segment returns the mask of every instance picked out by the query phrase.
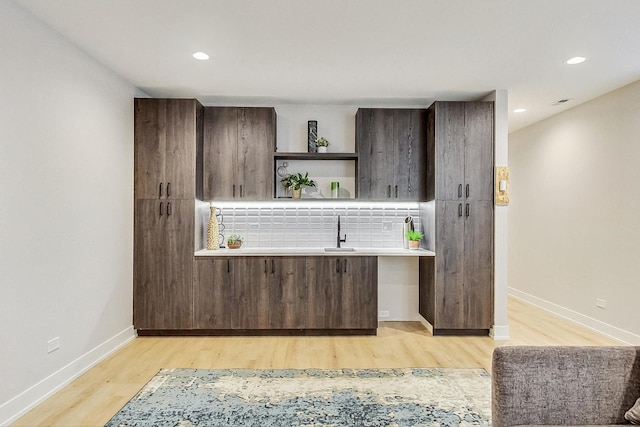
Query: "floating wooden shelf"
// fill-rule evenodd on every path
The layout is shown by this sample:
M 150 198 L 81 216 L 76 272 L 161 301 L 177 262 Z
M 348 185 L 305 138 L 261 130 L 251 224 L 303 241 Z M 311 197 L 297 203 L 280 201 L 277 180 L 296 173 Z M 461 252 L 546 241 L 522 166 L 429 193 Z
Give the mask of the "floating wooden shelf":
M 274 160 L 358 160 L 358 153 L 319 153 L 297 152 L 274 152 Z

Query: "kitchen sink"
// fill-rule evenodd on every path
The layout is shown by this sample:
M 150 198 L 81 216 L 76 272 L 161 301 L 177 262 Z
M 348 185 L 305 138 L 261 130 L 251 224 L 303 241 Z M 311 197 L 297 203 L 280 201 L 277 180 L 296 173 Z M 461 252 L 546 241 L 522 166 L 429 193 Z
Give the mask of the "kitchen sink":
M 327 252 L 355 252 L 355 248 L 347 247 L 349 248 L 338 248 L 332 247 L 334 248 L 324 248 L 324 251 Z

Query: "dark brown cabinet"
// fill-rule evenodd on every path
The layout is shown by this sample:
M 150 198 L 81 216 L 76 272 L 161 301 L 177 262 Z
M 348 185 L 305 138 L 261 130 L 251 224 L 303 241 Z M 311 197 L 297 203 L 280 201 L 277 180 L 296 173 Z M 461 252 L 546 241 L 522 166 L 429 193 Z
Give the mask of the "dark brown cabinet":
M 306 285 L 305 257 L 276 257 L 272 258 L 250 257 L 239 257 L 234 259 L 234 266 L 238 272 L 235 276 L 233 296 L 233 312 L 232 329 L 305 329 Z
M 202 112 L 202 108 L 197 101 L 185 99 L 165 99 L 137 98 L 134 102 L 134 138 L 135 142 L 134 149 L 135 164 L 134 181 L 135 199 L 173 198 L 177 199 L 194 198 L 196 194 L 195 182 L 196 156 L 196 136 Z
M 395 199 L 408 200 L 424 200 L 426 196 L 426 139 L 427 111 L 423 109 L 361 109 L 356 113 L 356 150 L 359 156 L 358 171 L 358 198 L 381 200 Z
M 276 126 L 276 114 L 274 108 L 244 107 L 205 107 L 204 113 L 203 182 L 203 200 L 231 200 L 235 199 L 256 200 L 269 200 L 273 198 L 273 154 L 275 150 Z
M 307 257 L 307 329 L 343 329 L 376 331 L 377 326 L 377 257 Z
M 493 319 L 493 120 L 493 102 L 436 102 L 429 110 L 428 143 L 428 193 L 435 206 L 434 216 L 433 247 L 436 253 L 435 259 L 420 258 L 420 314 L 433 325 L 434 334 L 465 333 L 488 333 Z
M 202 107 L 196 100 L 180 99 L 135 99 L 134 106 L 135 203 L 134 208 L 134 325 L 139 332 L 153 330 L 177 330 L 192 328 L 192 317 L 193 291 L 192 287 L 195 226 L 196 168 L 196 151 L 201 132 Z
M 232 257 L 201 257 L 195 259 L 194 296 L 194 306 L 193 329 L 231 329 L 231 325 L 233 305 L 234 266 Z

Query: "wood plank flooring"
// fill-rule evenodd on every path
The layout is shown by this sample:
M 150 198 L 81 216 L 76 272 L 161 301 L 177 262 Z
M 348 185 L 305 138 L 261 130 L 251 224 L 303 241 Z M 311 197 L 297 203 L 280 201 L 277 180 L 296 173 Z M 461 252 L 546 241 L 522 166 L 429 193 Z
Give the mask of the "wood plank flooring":
M 511 345 L 620 345 L 618 342 L 512 298 L 509 301 L 509 322 L 511 339 L 507 341 L 495 341 L 488 337 L 434 337 L 418 322 L 380 322 L 377 336 L 362 337 L 138 337 L 122 349 L 77 379 L 53 396 L 16 421 L 12 426 L 102 426 L 162 368 L 201 368 L 206 369 L 231 368 L 270 369 L 299 368 L 380 368 L 403 367 L 438 367 L 483 368 L 490 372 L 492 351 L 496 346 Z

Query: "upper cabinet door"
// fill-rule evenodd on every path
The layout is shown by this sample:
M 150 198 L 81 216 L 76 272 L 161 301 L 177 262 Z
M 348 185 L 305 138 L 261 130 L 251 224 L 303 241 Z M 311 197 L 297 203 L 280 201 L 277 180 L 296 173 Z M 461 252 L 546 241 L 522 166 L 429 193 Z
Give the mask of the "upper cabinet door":
M 479 201 L 493 201 L 494 174 L 493 125 L 493 102 L 467 102 L 465 106 L 465 121 L 464 125 L 465 135 L 465 196 L 468 200 Z
M 250 200 L 271 200 L 273 196 L 273 153 L 275 149 L 276 121 L 275 108 L 206 107 L 204 117 L 203 178 L 203 199 L 208 200 L 220 199 L 225 200 L 241 199 Z
M 252 200 L 269 200 L 273 198 L 273 154 L 275 150 L 275 135 L 276 117 L 274 108 L 240 108 L 238 115 L 238 157 L 236 181 L 237 188 L 236 198 Z
M 393 189 L 393 198 L 408 200 L 426 200 L 426 184 L 425 180 L 427 164 L 426 151 L 426 141 L 427 111 L 420 109 L 395 109 L 393 118 L 394 138 L 394 169 L 395 181 Z
M 460 200 L 464 198 L 464 169 L 465 111 L 464 102 L 435 102 L 435 108 L 430 111 L 435 115 L 434 122 L 435 164 L 436 200 Z
M 238 134 L 237 130 L 238 107 L 206 107 L 204 111 L 203 150 L 203 196 L 204 200 L 224 199 L 228 200 L 233 198 L 235 187 L 235 174 L 237 159 Z
M 356 149 L 359 155 L 358 164 L 358 199 L 375 199 L 380 200 L 393 198 L 395 190 L 394 169 L 394 140 L 393 109 L 359 109 L 357 113 Z
M 164 170 L 166 139 L 165 127 L 166 109 L 166 100 L 137 98 L 134 102 L 134 161 L 135 165 L 134 182 L 135 199 L 153 199 L 165 197 L 164 191 L 166 183 L 164 176 Z
M 143 99 L 137 98 L 135 102 L 134 131 L 135 143 L 135 184 L 135 199 L 162 199 L 171 198 L 176 199 L 195 198 L 195 190 L 197 109 L 202 108 L 196 100 L 190 99 Z
M 195 195 L 196 144 L 196 100 L 171 99 L 166 102 L 165 132 L 166 136 L 166 150 L 165 171 L 166 187 L 165 192 L 169 198 L 178 199 L 193 199 Z

